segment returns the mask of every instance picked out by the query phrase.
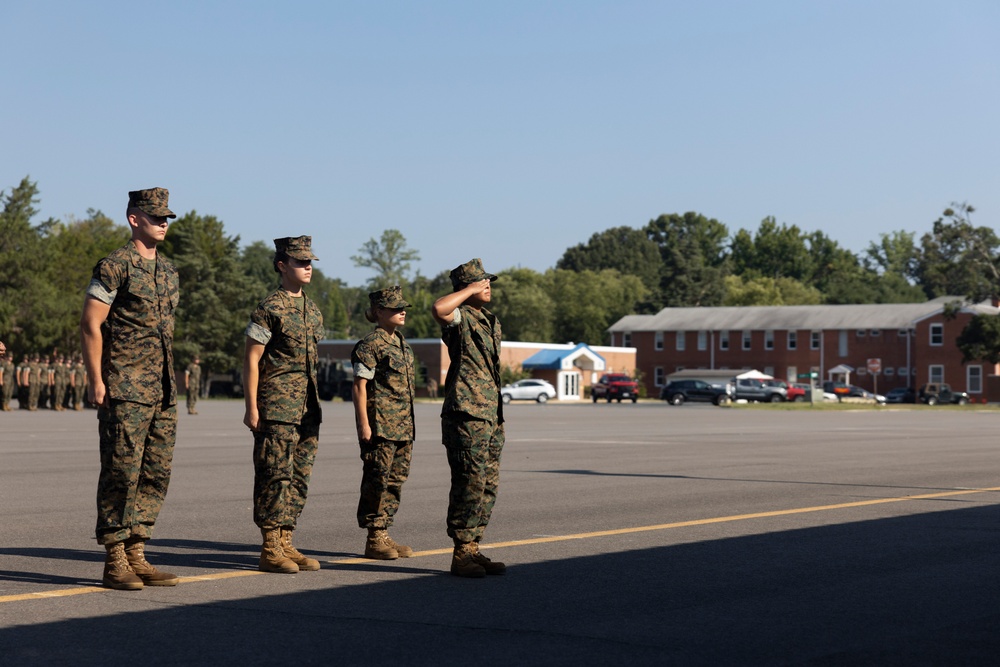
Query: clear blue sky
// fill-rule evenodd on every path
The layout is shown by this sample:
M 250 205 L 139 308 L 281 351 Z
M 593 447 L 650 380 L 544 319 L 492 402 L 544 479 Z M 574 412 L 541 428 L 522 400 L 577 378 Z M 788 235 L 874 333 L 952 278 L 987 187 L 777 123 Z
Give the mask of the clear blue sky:
M 807 231 L 821 230 L 854 252 L 898 229 L 923 234 L 951 201 L 967 201 L 978 208 L 974 223 L 995 226 L 1000 219 L 1000 2 L 980 1 L 865 0 L 723 1 L 394 2 L 97 2 L 14 0 L 3 9 L 0 188 L 9 189 L 27 175 L 41 187 L 41 218 L 84 217 L 91 207 L 122 221 L 128 189 L 168 186 L 174 211 L 216 215 L 242 242 L 311 233 L 323 273 L 359 286 L 371 276 L 350 261 L 364 242 L 388 228 L 399 229 L 422 258 L 415 268 L 429 277 L 478 255 L 492 272 L 518 265 L 544 271 L 568 248 L 613 225 L 640 227 L 659 214 L 695 210 L 737 229 L 755 230 L 765 215 Z

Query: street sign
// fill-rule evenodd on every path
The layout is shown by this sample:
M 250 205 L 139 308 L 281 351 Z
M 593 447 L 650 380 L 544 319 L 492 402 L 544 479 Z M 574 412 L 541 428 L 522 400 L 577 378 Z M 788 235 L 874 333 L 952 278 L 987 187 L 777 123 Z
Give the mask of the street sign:
M 815 379 L 819 376 L 817 372 L 813 372 L 811 373 L 801 373 L 797 374 L 797 379 Z
M 868 372 L 876 375 L 881 373 L 881 358 L 868 358 L 867 361 L 867 368 Z

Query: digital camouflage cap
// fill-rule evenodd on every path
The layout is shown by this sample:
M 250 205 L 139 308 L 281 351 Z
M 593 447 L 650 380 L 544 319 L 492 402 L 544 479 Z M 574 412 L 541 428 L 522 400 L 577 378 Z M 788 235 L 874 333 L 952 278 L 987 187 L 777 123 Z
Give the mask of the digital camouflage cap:
M 177 217 L 168 207 L 169 191 L 165 188 L 156 187 L 147 189 L 132 191 L 129 192 L 129 207 L 141 210 L 150 216 L 161 217 L 175 218 Z
M 369 298 L 372 309 L 380 308 L 397 309 L 404 309 L 412 306 L 402 298 L 402 294 L 401 287 L 397 285 L 370 293 Z
M 483 280 L 488 278 L 491 282 L 497 280 L 498 276 L 486 272 L 482 266 L 482 262 L 480 258 L 476 258 L 457 267 L 451 271 L 450 276 L 454 289 L 457 290 L 464 284 L 469 284 Z
M 285 253 L 288 257 L 300 260 L 320 260 L 311 252 L 311 236 L 301 236 L 297 237 L 289 237 L 274 239 L 276 253 Z

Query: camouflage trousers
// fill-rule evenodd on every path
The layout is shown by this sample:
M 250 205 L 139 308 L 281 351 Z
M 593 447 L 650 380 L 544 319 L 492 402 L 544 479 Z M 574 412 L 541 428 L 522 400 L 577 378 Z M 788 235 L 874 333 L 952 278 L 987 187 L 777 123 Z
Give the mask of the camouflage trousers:
M 79 410 L 83 409 L 85 403 L 86 391 L 86 387 L 82 385 L 74 385 L 72 390 L 74 409 Z
M 400 504 L 401 488 L 408 477 L 412 454 L 412 441 L 394 441 L 375 437 L 368 443 L 361 443 L 361 458 L 363 462 L 363 471 L 357 515 L 359 527 L 366 528 L 386 529 L 390 527 Z
M 187 391 L 186 402 L 186 406 L 189 413 L 195 411 L 198 397 L 198 393 L 197 389 L 191 389 Z
M 36 410 L 38 407 L 41 390 L 40 384 L 34 383 L 28 385 L 27 399 L 28 403 L 28 410 Z
M 108 409 L 102 406 L 98 411 L 101 467 L 97 493 L 97 518 L 96 533 L 99 544 L 113 544 L 132 536 L 149 539 L 166 495 L 170 479 L 172 459 L 176 437 L 177 413 L 176 406 L 146 405 L 132 402 L 112 400 Z
M 497 497 L 501 456 L 505 438 L 504 425 L 478 420 L 465 420 L 442 417 L 443 442 L 446 448 L 451 474 L 451 483 L 447 516 L 447 534 L 457 543 L 480 542 L 489 521 Z
M 55 410 L 60 410 L 64 407 L 66 395 L 66 382 L 56 381 L 53 387 L 53 393 L 51 399 L 51 407 Z
M 310 419 L 308 412 L 300 425 L 265 421 L 254 434 L 254 523 L 261 528 L 294 527 L 305 506 L 310 478 L 318 448 L 319 420 Z
M 5 409 L 10 407 L 13 398 L 15 386 L 13 382 L 5 380 L 5 384 L 0 389 L 0 407 Z

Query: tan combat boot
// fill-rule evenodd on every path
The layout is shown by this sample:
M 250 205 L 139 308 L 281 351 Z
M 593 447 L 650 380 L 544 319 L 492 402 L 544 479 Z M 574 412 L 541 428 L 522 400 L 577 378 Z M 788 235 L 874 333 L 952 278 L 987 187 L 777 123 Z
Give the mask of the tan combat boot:
M 483 567 L 487 575 L 501 575 L 505 573 L 506 567 L 504 563 L 500 562 L 494 562 L 479 551 L 479 542 L 472 542 L 471 545 L 473 549 L 473 561 Z
M 285 557 L 294 562 L 300 571 L 315 571 L 320 569 L 320 565 L 319 561 L 305 556 L 294 547 L 292 543 L 292 539 L 293 529 L 289 527 L 280 527 L 281 545 Z
M 175 586 L 178 582 L 178 577 L 172 573 L 160 571 L 147 561 L 144 554 L 144 540 L 136 537 L 131 537 L 125 541 L 125 555 L 132 570 L 142 581 L 146 586 Z
M 474 557 L 477 552 L 475 548 L 475 543 L 466 543 L 464 544 L 456 544 L 454 548 L 452 562 L 450 570 L 451 574 L 461 577 L 474 578 L 481 578 L 486 576 L 486 571 L 483 566 L 476 562 Z
M 399 558 L 410 558 L 413 554 L 413 550 L 410 546 L 399 544 L 389 536 L 386 530 L 386 543 L 397 552 Z
M 261 528 L 263 543 L 259 563 L 259 570 L 264 572 L 283 573 L 296 573 L 300 570 L 297 565 L 285 555 L 281 542 L 281 528 Z
M 371 559 L 384 560 L 393 560 L 398 558 L 399 554 L 395 548 L 391 546 L 386 529 L 369 528 L 365 548 L 364 557 Z
M 132 569 L 126 556 L 124 541 L 105 545 L 107 550 L 102 582 L 105 587 L 117 590 L 139 590 L 143 588 L 143 581 Z

